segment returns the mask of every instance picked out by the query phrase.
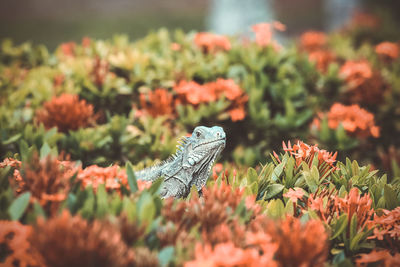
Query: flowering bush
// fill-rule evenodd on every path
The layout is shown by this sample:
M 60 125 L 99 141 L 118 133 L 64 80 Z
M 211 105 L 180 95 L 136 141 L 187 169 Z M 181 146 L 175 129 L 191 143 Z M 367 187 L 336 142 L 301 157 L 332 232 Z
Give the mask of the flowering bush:
M 50 54 L 44 46 L 14 45 L 9 41 L 2 41 L 0 50 L 0 265 L 39 266 L 58 266 L 83 265 L 94 266 L 288 266 L 366 265 L 372 262 L 394 267 L 399 261 L 400 158 L 398 154 L 400 127 L 398 100 L 400 96 L 400 80 L 397 39 L 378 37 L 384 22 L 370 15 L 358 14 L 350 24 L 337 33 L 305 32 L 296 45 L 282 47 L 273 38 L 274 31 L 284 31 L 286 26 L 278 22 L 253 25 L 254 40 L 204 33 L 188 33 L 160 30 L 132 43 L 126 36 L 117 36 L 110 40 L 83 39 L 81 43 L 67 42 Z M 151 183 L 136 180 L 131 170 L 146 167 L 166 158 L 174 152 L 177 139 L 199 125 L 221 125 L 227 133 L 227 145 L 200 197 L 193 189 L 187 199 L 161 199 L 158 194 L 162 180 Z M 293 140 L 282 145 L 282 140 Z

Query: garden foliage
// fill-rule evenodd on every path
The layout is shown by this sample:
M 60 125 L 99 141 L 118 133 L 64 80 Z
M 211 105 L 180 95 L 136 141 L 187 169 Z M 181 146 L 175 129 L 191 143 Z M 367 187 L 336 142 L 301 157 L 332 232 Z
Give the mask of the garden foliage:
M 400 75 L 399 44 L 387 39 L 360 42 L 360 32 L 374 31 L 380 25 L 374 18 L 360 15 L 340 33 L 307 32 L 294 44 L 283 48 L 273 39 L 273 30 L 283 31 L 286 27 L 279 22 L 254 25 L 255 41 L 206 33 L 188 33 L 160 30 L 132 43 L 126 36 L 116 36 L 109 40 L 83 39 L 81 43 L 70 42 L 62 44 L 51 54 L 44 46 L 14 45 L 8 40 L 2 41 L 0 49 L 0 263 L 17 266 L 324 266 L 365 266 L 371 263 L 391 266 L 400 265 L 400 149 L 400 114 L 398 104 L 400 97 Z M 227 133 L 227 144 L 220 162 L 214 167 L 212 177 L 200 196 L 194 187 L 187 199 L 160 199 L 158 193 L 162 180 L 149 183 L 137 180 L 133 171 L 166 158 L 174 152 L 177 139 L 199 125 L 221 125 Z

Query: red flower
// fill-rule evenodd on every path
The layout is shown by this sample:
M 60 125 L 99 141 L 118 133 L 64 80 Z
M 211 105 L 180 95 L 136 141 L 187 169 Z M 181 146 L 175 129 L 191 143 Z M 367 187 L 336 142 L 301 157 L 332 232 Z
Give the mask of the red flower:
M 335 62 L 336 58 L 336 56 L 333 52 L 325 50 L 314 50 L 316 51 L 311 51 L 308 56 L 309 60 L 309 61 L 317 63 L 316 64 L 316 68 L 321 72 L 326 72 L 328 68 L 331 63 Z
M 348 232 L 350 229 L 350 225 L 353 215 L 356 215 L 357 221 L 357 231 L 362 231 L 366 227 L 372 222 L 371 218 L 374 213 L 372 206 L 372 200 L 368 193 L 363 196 L 360 195 L 358 188 L 353 187 L 348 194 L 343 198 L 336 196 L 336 206 L 340 213 L 347 213 L 348 217 Z M 349 232 L 346 234 L 349 235 Z
M 300 188 L 295 188 L 295 190 L 294 191 L 291 187 L 288 192 L 282 195 L 285 197 L 288 197 L 292 202 L 296 203 L 298 199 L 302 199 L 304 195 L 304 191 Z
M 31 226 L 25 226 L 16 221 L 4 221 L 0 220 L 0 241 L 1 255 L 2 257 L 1 262 L 1 266 L 46 266 L 43 264 L 43 260 L 33 247 L 29 244 L 28 239 L 32 232 Z
M 350 88 L 354 88 L 359 86 L 363 83 L 368 79 L 372 77 L 372 68 L 369 62 L 365 60 L 360 60 L 362 61 L 347 61 L 340 69 L 340 70 L 339 74 L 345 79 L 347 83 Z
M 272 39 L 273 37 L 273 30 L 275 29 L 279 31 L 283 31 L 287 29 L 285 25 L 277 21 L 272 23 L 262 23 L 256 24 L 252 26 L 252 29 L 255 34 L 256 38 L 256 43 L 261 47 L 265 47 L 269 45 L 271 45 L 277 48 L 278 48 L 278 44 Z
M 396 43 L 388 42 L 382 42 L 375 47 L 375 51 L 377 54 L 385 59 L 386 58 L 392 60 L 397 59 L 399 56 L 399 47 Z
M 76 43 L 74 42 L 65 42 L 67 43 L 63 43 L 60 45 L 62 53 L 67 56 L 74 57 L 75 55 Z
M 396 253 L 396 254 L 392 256 L 387 250 L 382 250 L 380 251 L 374 250 L 368 254 L 361 254 L 359 258 L 355 260 L 357 265 L 357 267 L 369 266 L 369 263 L 375 263 L 379 262 L 381 263 L 379 266 L 385 267 L 400 266 L 400 253 Z
M 96 165 L 91 165 L 82 170 L 78 174 L 77 179 L 82 181 L 82 186 L 85 187 L 91 185 L 94 190 L 97 190 L 99 184 L 105 184 L 106 190 L 119 190 L 122 184 L 129 188 L 126 171 L 120 169 L 118 165 L 107 167 L 100 167 Z M 144 188 L 148 188 L 152 183 L 140 180 L 137 180 L 139 190 L 143 190 Z
M 146 94 L 140 94 L 140 100 L 141 106 L 143 110 L 151 115 L 151 116 L 156 117 L 160 115 L 172 115 L 174 112 L 173 95 L 164 89 L 157 89 Z
M 175 43 L 171 43 L 171 50 L 176 51 L 182 50 L 181 49 L 181 45 L 177 43 L 173 42 Z
M 300 141 L 292 147 L 289 140 L 287 147 L 283 141 L 282 143 L 284 152 L 289 152 L 289 154 L 295 156 L 296 160 L 296 166 L 300 166 L 301 162 L 305 162 L 311 167 L 315 154 L 317 154 L 318 160 L 318 169 L 321 175 L 323 176 L 327 173 L 335 169 L 334 163 L 336 162 L 337 153 L 330 152 L 318 148 L 317 145 L 311 146 Z M 275 152 L 275 156 L 280 162 L 280 159 Z
M 376 126 L 374 120 L 374 115 L 365 110 L 361 108 L 357 105 L 345 106 L 339 103 L 335 103 L 331 108 L 328 114 L 328 126 L 332 129 L 336 129 L 341 123 L 343 127 L 349 134 L 354 135 L 360 138 L 365 138 L 369 136 L 375 137 L 375 138 L 379 137 L 379 127 Z
M 82 42 L 82 46 L 86 48 L 90 47 L 92 41 L 91 40 L 89 37 L 83 37 Z
M 230 50 L 231 49 L 231 45 L 229 40 L 227 37 L 206 32 L 200 32 L 195 35 L 194 41 L 197 46 L 202 49 L 204 53 L 213 53 L 219 50 L 226 51 Z
M 36 118 L 37 122 L 42 123 L 47 128 L 57 127 L 59 131 L 63 132 L 67 132 L 69 130 L 76 130 L 82 127 L 87 127 L 95 121 L 96 117 L 94 114 L 94 109 L 91 104 L 87 104 L 85 100 L 79 100 L 78 95 L 63 94 L 58 97 L 53 97 L 51 100 L 44 103 L 44 107 L 36 112 Z
M 300 38 L 300 47 L 306 51 L 310 52 L 314 51 L 319 50 L 325 46 L 327 42 L 327 37 L 325 33 L 316 31 L 308 31 L 304 33 L 303 33 Z

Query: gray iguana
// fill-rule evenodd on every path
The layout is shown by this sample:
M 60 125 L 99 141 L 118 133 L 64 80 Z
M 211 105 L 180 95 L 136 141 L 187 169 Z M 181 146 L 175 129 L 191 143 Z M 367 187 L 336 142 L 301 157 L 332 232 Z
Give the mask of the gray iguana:
M 194 184 L 198 190 L 202 189 L 210 175 L 212 167 L 217 157 L 225 146 L 226 140 L 226 135 L 222 128 L 217 126 L 211 127 L 200 126 L 195 128 L 191 136 L 182 138 L 175 154 L 170 157 L 166 160 L 154 166 L 135 172 L 135 176 L 140 180 L 153 181 L 160 177 L 164 178 L 163 185 L 160 194 L 162 198 L 173 197 L 177 198 L 186 197 L 189 193 Z

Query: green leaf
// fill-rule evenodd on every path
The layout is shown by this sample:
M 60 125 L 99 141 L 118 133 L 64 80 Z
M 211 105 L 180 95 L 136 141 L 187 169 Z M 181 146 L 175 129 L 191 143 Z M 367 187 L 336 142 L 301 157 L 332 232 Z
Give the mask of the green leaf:
M 12 202 L 8 209 L 8 212 L 11 218 L 11 220 L 19 220 L 24 213 L 27 208 L 28 207 L 31 195 L 31 193 L 30 192 L 26 192 L 22 194 Z
M 389 210 L 395 209 L 396 207 L 400 205 L 400 201 L 397 198 L 396 192 L 395 192 L 391 186 L 386 184 L 385 186 L 384 184 L 384 195 L 386 206 Z
M 336 238 L 345 231 L 346 227 L 347 229 L 348 215 L 346 214 L 342 214 L 339 218 L 335 224 L 333 231 L 333 234 L 330 239 L 332 240 Z
M 46 143 L 48 142 L 44 142 L 44 143 L 41 148 L 40 151 L 40 158 L 43 159 L 45 158 L 50 154 L 51 150 L 50 146 Z
M 172 261 L 174 257 L 174 253 L 175 251 L 173 246 L 169 246 L 165 247 L 159 252 L 158 257 L 159 262 L 160 266 L 166 266 Z
M 247 174 L 247 179 L 249 180 L 249 184 L 253 184 L 251 183 L 256 182 L 258 181 L 258 177 L 257 173 L 255 169 L 250 167 L 249 169 L 248 167 Z
M 272 184 L 267 186 L 266 191 L 264 195 L 263 199 L 267 200 L 272 198 L 278 194 L 284 189 L 284 185 L 280 184 Z
M 271 199 L 267 206 L 266 213 L 269 217 L 276 219 L 281 218 L 285 213 L 285 208 L 283 202 L 279 199 L 273 199 L 272 201 Z
M 357 214 L 354 213 L 351 219 L 350 226 L 350 238 L 348 239 L 352 240 L 355 236 L 357 232 Z
M 127 162 L 126 165 L 126 169 L 128 181 L 128 186 L 129 184 L 130 190 L 133 194 L 134 193 L 138 191 L 138 187 L 136 178 L 132 168 L 132 166 L 130 162 Z
M 97 189 L 96 196 L 97 200 L 96 204 L 96 216 L 97 218 L 101 218 L 105 216 L 107 214 L 108 208 L 108 202 L 106 189 L 104 184 L 100 184 Z
M 39 203 L 40 202 L 36 201 L 33 204 L 34 214 L 35 212 L 36 217 L 41 217 L 46 218 L 46 216 L 45 212 L 42 207 Z
M 287 160 L 287 158 L 283 158 L 281 163 L 277 165 L 274 169 L 272 173 L 271 180 L 275 182 L 276 181 L 278 180 L 282 173 L 282 172 Z
M 4 141 L 2 141 L 2 143 L 3 145 L 7 145 L 15 142 L 18 141 L 21 136 L 20 132 L 19 134 L 17 134 Z
M 138 216 L 140 221 L 143 222 L 151 223 L 154 218 L 156 211 L 155 205 L 154 205 L 152 196 L 149 192 L 145 191 L 141 194 L 141 195 L 137 204 Z
M 160 178 L 156 179 L 158 180 L 153 181 L 149 189 L 148 190 L 152 195 L 157 194 L 159 193 L 161 186 L 164 180 L 162 177 Z

